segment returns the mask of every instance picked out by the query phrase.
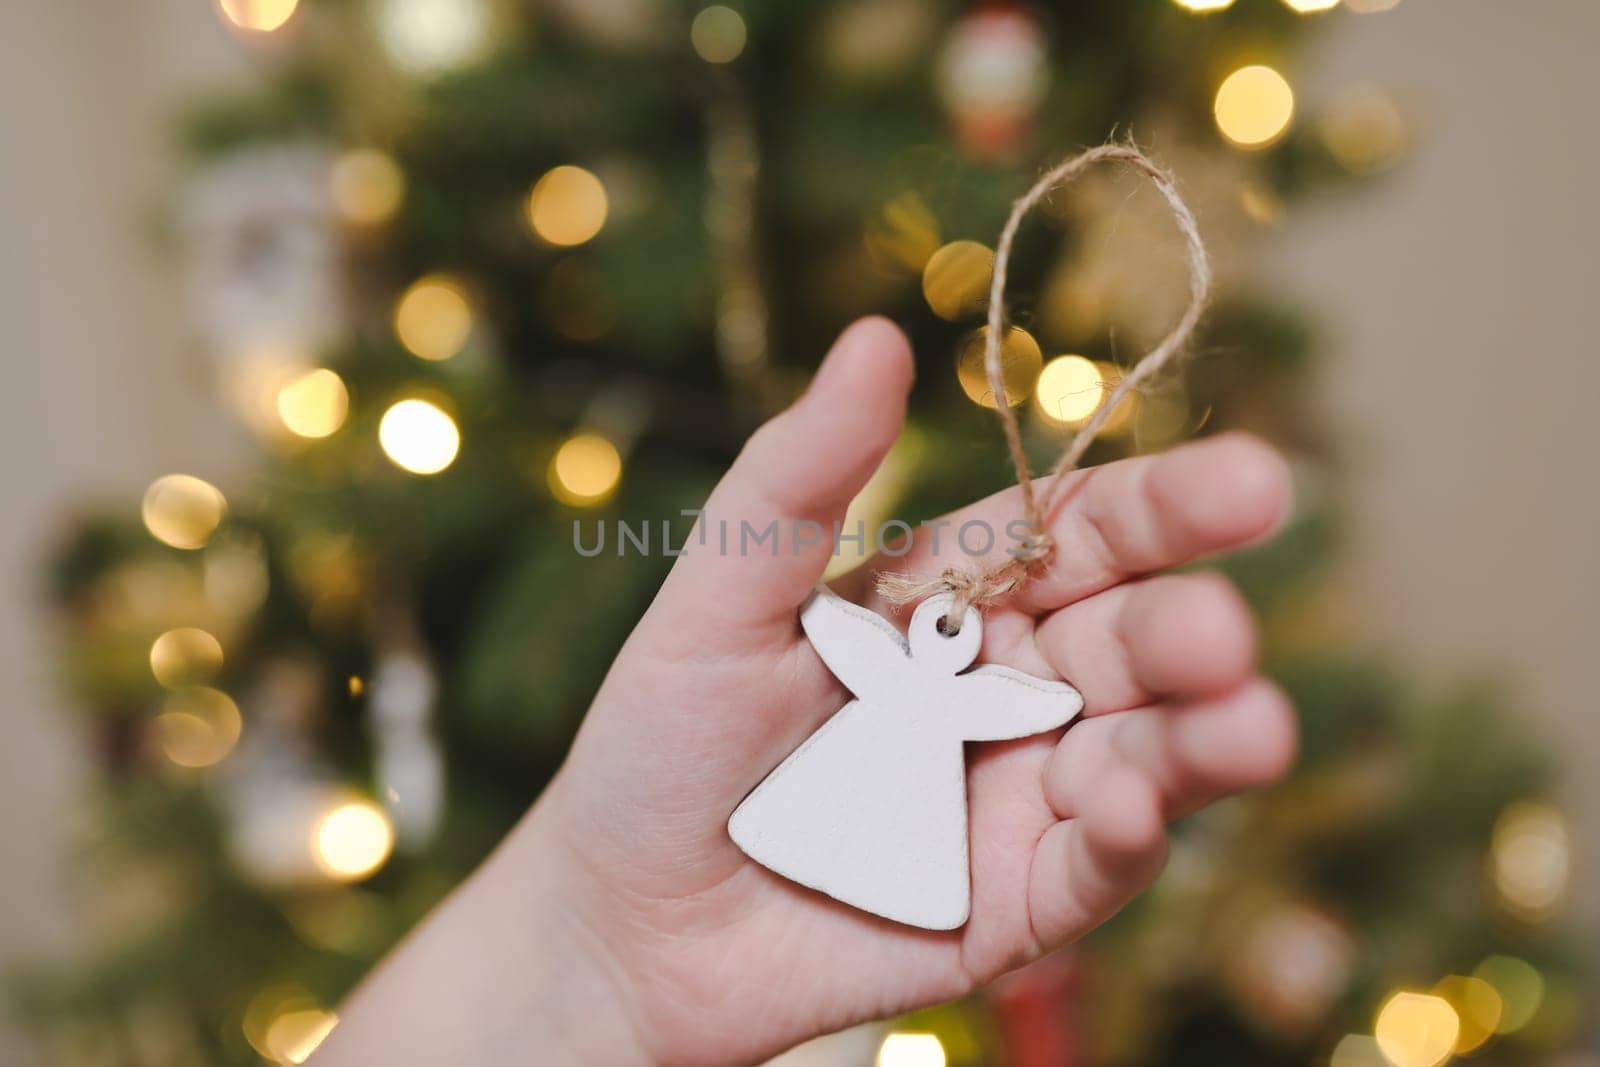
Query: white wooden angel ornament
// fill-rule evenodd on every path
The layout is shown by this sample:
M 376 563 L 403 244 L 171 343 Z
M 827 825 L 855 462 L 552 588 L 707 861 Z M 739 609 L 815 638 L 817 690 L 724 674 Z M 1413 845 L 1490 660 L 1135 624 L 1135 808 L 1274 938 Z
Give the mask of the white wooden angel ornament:
M 729 835 L 746 854 L 774 872 L 861 909 L 908 925 L 941 930 L 960 928 L 970 916 L 970 881 L 964 742 L 1019 738 L 1061 727 L 1080 713 L 1083 699 L 1074 688 L 991 664 L 968 670 L 982 643 L 979 611 L 968 607 L 958 628 L 938 625 L 954 604 L 948 591 L 928 597 L 912 616 L 908 639 L 873 613 L 819 590 L 801 608 L 802 627 L 824 662 L 854 695 L 744 799 L 729 819 Z M 1053 166 L 1015 203 L 997 242 L 990 285 L 984 367 L 1016 474 L 1030 550 L 969 577 L 992 591 L 1013 592 L 1051 551 L 1047 520 L 1073 480 L 1067 478 L 1121 402 L 1184 351 L 1209 298 L 1212 270 L 1194 215 L 1178 193 L 1172 177 L 1130 144 L 1109 143 Z M 1015 415 L 1007 396 L 1000 348 L 1006 314 L 1004 291 L 1011 251 L 1022 217 L 1052 189 L 1099 162 L 1118 162 L 1150 179 L 1164 198 L 1185 238 L 1190 268 L 1190 301 L 1178 325 L 1126 373 L 1064 450 L 1049 484 L 1036 491 Z M 942 584 L 937 580 L 881 583 L 880 590 L 908 600 Z
M 860 909 L 908 925 L 937 930 L 957 929 L 968 920 L 971 898 L 964 742 L 1017 739 L 1063 726 L 1076 717 L 1084 703 L 1075 688 L 992 664 L 967 670 L 981 646 L 982 622 L 978 610 L 968 607 L 959 629 L 940 625 L 953 603 L 948 593 L 928 598 L 913 614 L 907 638 L 875 613 L 818 589 L 801 609 L 801 626 L 824 663 L 855 696 L 794 751 L 745 798 L 729 819 L 729 835 L 748 856 L 776 873 Z

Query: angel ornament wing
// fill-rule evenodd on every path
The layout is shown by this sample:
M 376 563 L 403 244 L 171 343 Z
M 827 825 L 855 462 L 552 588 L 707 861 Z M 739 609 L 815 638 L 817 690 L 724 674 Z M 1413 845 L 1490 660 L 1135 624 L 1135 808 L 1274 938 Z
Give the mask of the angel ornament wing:
M 802 607 L 800 623 L 820 657 L 855 696 L 762 781 L 729 818 L 729 835 L 746 854 L 774 872 L 855 907 L 901 923 L 933 930 L 957 929 L 967 921 L 971 906 L 964 742 L 1013 739 L 1055 729 L 1073 720 L 1082 708 L 1082 697 L 1072 687 L 990 664 L 967 671 L 982 643 L 982 617 L 970 607 L 957 634 L 946 635 L 939 624 L 952 604 L 949 595 L 931 597 L 915 610 L 907 639 L 878 615 L 819 589 Z

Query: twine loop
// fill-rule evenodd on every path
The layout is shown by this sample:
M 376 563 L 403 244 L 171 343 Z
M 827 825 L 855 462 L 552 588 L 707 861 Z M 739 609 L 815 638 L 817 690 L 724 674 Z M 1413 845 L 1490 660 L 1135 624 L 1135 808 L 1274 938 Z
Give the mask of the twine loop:
M 1067 473 L 1073 470 L 1124 398 L 1156 374 L 1186 348 L 1208 302 L 1212 280 L 1210 262 L 1193 213 L 1178 192 L 1173 177 L 1132 144 L 1109 143 L 1088 150 L 1049 169 L 1013 206 L 997 245 L 990 288 L 984 357 L 986 372 L 1022 498 L 1024 535 L 1005 560 L 984 569 L 950 567 L 933 579 L 917 579 L 905 574 L 881 573 L 876 585 L 884 599 L 903 604 L 941 591 L 954 596 L 945 633 L 958 633 L 968 605 L 980 608 L 1015 593 L 1053 558 L 1056 546 L 1048 530 L 1053 511 L 1064 497 Z M 1129 370 L 1070 441 L 1051 470 L 1052 480 L 1041 494 L 1035 483 L 1003 379 L 1001 355 L 1006 315 L 1004 295 L 1013 244 L 1022 220 L 1048 193 L 1099 162 L 1119 162 L 1150 180 L 1163 196 L 1185 241 L 1189 264 L 1190 301 L 1176 326 Z

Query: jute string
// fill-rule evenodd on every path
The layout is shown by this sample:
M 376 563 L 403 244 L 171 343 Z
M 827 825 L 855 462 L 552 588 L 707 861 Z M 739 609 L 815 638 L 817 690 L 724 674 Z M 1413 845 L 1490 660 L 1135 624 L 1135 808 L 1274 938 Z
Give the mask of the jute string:
M 986 569 L 949 568 L 935 578 L 923 579 L 900 573 L 881 573 L 876 584 L 881 595 L 892 602 L 907 603 L 935 593 L 950 592 L 954 599 L 945 621 L 949 633 L 958 632 L 968 606 L 982 607 L 1013 594 L 1052 559 L 1056 546 L 1048 531 L 1053 511 L 1063 498 L 1070 481 L 1063 476 L 1073 470 L 1123 400 L 1177 358 L 1189 342 L 1208 301 L 1212 280 L 1210 264 L 1194 215 L 1177 190 L 1172 176 L 1131 144 L 1110 143 L 1088 150 L 1049 169 L 1014 205 L 998 240 L 988 304 L 985 368 L 1021 494 L 1026 535 L 1005 560 Z M 1190 302 L 1176 326 L 1127 372 L 1068 444 L 1051 471 L 1052 479 L 1042 491 L 1035 485 L 1015 414 L 1009 402 L 1002 371 L 1002 345 L 1006 327 L 1005 288 L 1015 236 L 1024 217 L 1050 192 L 1100 162 L 1120 162 L 1149 179 L 1163 196 L 1185 240 L 1189 264 Z

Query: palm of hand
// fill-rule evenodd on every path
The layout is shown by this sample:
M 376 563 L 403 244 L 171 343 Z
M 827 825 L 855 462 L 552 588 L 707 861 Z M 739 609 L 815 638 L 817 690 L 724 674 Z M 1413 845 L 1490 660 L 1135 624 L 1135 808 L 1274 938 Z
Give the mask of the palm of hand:
M 968 749 L 973 914 L 965 928 L 927 932 L 876 918 L 784 880 L 751 861 L 728 838 L 725 821 L 746 792 L 849 698 L 800 633 L 794 614 L 825 566 L 830 545 L 744 557 L 689 550 L 607 676 L 564 770 L 541 804 L 579 862 L 567 896 L 572 918 L 597 939 L 636 1018 L 637 1037 L 658 1061 L 749 1063 L 815 1034 L 955 997 L 1090 930 L 1150 883 L 1165 857 L 1163 823 L 1221 794 L 1281 775 L 1293 753 L 1293 721 L 1277 690 L 1254 676 L 1253 632 L 1245 608 L 1225 582 L 1205 576 L 1137 577 L 1256 539 L 1277 523 L 1288 498 L 1281 462 L 1259 444 L 1235 436 L 1110 465 L 1078 478 L 1052 523 L 1057 559 L 1008 606 L 987 613 L 980 659 L 1077 686 L 1089 716 L 1071 729 Z M 833 522 L 874 468 L 899 430 L 911 370 L 904 342 L 886 322 L 869 320 L 846 332 L 803 400 L 758 433 L 707 505 L 707 519 Z M 998 531 L 1018 512 L 1014 489 L 965 509 L 950 528 L 980 517 Z M 920 541 L 895 568 L 933 574 L 951 562 Z M 858 581 L 842 593 L 894 618 Z

